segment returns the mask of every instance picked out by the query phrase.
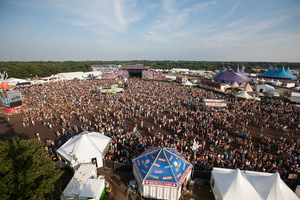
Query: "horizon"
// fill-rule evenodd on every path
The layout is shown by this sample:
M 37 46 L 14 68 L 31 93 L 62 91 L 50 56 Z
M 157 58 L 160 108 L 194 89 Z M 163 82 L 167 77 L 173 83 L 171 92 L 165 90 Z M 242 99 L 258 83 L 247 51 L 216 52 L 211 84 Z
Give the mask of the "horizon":
M 295 0 L 283 1 L 279 0 L 265 1 L 248 1 L 244 0 L 236 2 L 232 0 L 217 1 L 194 1 L 188 0 L 183 2 L 178 0 L 147 0 L 143 1 L 131 0 L 124 2 L 120 0 L 92 0 L 88 2 L 77 0 L 47 0 L 43 1 L 37 0 L 1 0 L 0 5 L 0 24 L 3 28 L 0 39 L 0 62 L 58 62 L 73 61 L 77 62 L 98 61 L 108 62 L 113 61 L 179 61 L 212 62 L 247 62 L 300 63 L 300 9 L 300 1 Z
M 11 60 L 7 61 L 0 61 L 1 62 L 25 62 L 23 63 L 29 62 L 27 63 L 34 62 L 135 62 L 139 61 L 144 62 L 156 62 L 154 61 L 163 62 L 209 62 L 222 63 L 225 67 L 225 64 L 236 63 L 240 63 L 242 66 L 243 64 L 244 63 L 274 63 L 274 65 L 279 64 L 286 64 L 284 63 L 292 64 L 296 64 L 300 63 L 300 60 L 299 62 L 279 61 L 217 61 L 197 60 L 60 60 L 62 61 L 56 60 L 36 60 L 22 61 L 18 61 Z M 145 65 L 142 63 L 137 63 L 133 65 Z M 116 64 L 110 63 L 111 65 L 115 65 Z M 109 65 L 107 64 L 102 64 L 105 65 Z

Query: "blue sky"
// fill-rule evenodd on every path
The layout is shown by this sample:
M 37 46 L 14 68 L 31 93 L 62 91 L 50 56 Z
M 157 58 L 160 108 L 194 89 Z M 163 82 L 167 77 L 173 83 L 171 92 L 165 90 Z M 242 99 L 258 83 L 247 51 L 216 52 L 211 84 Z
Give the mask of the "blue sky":
M 107 61 L 114 60 L 182 60 L 205 61 L 245 61 L 300 62 L 300 0 L 219 0 L 215 1 L 189 0 L 64 0 L 0 0 L 0 61 L 59 61 L 72 60 L 76 61 L 99 60 Z

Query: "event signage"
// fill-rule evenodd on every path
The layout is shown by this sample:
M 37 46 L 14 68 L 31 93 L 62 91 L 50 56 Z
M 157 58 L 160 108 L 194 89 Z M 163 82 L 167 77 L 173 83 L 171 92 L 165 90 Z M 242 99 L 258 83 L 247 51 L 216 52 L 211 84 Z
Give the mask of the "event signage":
M 179 186 L 182 185 L 182 184 L 185 179 L 187 175 L 190 171 L 192 169 L 192 165 L 191 164 L 182 176 L 178 183 Z
M 9 107 L 10 105 L 10 104 L 7 98 L 5 97 L 1 97 L 3 105 L 6 107 Z
M 14 93 L 7 93 L 7 96 L 10 103 L 19 102 L 17 101 L 22 101 L 23 99 L 22 100 L 22 96 L 21 92 L 16 92 Z
M 138 175 L 141 181 L 142 181 L 143 178 L 137 165 L 136 166 L 136 162 L 133 162 L 134 166 L 137 170 L 136 170 L 138 173 Z
M 164 182 L 158 181 L 145 181 L 145 183 L 144 181 L 145 185 L 158 185 L 170 187 L 177 187 L 177 184 L 175 183 Z
M 225 100 L 211 99 L 205 99 L 203 100 L 205 105 L 205 106 L 210 107 L 225 107 L 227 106 L 227 102 Z

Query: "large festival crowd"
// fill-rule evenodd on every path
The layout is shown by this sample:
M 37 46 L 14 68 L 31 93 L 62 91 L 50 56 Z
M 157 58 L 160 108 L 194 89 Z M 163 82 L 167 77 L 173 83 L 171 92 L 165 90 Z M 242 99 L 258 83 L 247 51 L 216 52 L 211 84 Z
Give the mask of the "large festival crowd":
M 131 164 L 132 159 L 138 156 L 151 146 L 171 147 L 176 149 L 189 161 L 193 164 L 195 170 L 210 171 L 213 167 L 236 168 L 248 170 L 271 172 L 279 172 L 282 178 L 286 178 L 291 173 L 299 173 L 300 153 L 300 108 L 295 105 L 283 100 L 272 101 L 252 101 L 238 100 L 230 95 L 223 94 L 196 87 L 185 87 L 173 82 L 167 82 L 149 81 L 133 78 L 128 80 L 128 86 L 123 93 L 109 94 L 101 94 L 99 87 L 109 87 L 116 80 L 99 80 L 95 79 L 82 81 L 78 80 L 61 81 L 47 84 L 20 88 L 26 107 L 21 112 L 23 127 L 30 127 L 41 123 L 55 134 L 56 138 L 45 138 L 42 133 L 36 133 L 39 139 L 42 138 L 50 153 L 54 155 L 56 150 L 68 139 L 75 135 L 85 131 L 96 131 L 111 137 L 111 146 L 105 158 L 122 163 Z M 222 99 L 227 101 L 227 108 L 223 109 L 205 107 L 202 99 Z

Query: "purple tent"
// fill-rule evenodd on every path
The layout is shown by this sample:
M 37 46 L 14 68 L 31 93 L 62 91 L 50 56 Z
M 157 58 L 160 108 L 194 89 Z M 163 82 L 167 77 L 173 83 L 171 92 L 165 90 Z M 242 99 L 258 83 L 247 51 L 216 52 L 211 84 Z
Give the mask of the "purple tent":
M 250 80 L 249 78 L 244 71 L 244 67 L 243 65 L 240 71 L 240 73 L 244 75 L 244 76 L 247 80 L 248 83 Z
M 246 82 L 249 82 L 249 78 L 245 75 L 241 73 L 238 66 L 237 65 L 236 71 L 230 68 L 230 65 L 226 70 L 224 66 L 223 66 L 222 70 L 214 77 L 214 81 L 217 82 L 222 82 L 230 84 L 236 81 L 238 84 L 242 84 Z

